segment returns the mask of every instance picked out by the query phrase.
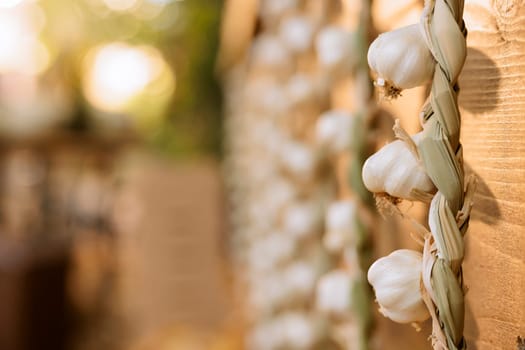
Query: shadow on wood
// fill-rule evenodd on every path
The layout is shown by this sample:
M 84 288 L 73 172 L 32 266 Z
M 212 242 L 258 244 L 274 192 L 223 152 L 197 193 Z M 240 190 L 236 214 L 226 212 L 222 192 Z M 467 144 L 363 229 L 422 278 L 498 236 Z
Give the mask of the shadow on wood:
M 459 93 L 460 106 L 473 113 L 481 113 L 493 110 L 497 107 L 500 99 L 499 92 L 501 76 L 500 71 L 496 65 L 496 63 L 480 50 L 470 47 L 467 49 L 467 57 L 464 68 L 459 80 L 460 90 L 469 90 L 471 93 L 467 95 Z

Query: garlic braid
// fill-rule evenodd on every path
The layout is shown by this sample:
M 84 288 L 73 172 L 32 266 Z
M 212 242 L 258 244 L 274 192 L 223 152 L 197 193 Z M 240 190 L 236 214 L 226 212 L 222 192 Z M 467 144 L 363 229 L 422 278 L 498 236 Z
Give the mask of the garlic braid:
M 464 317 L 464 297 L 461 265 L 464 255 L 463 236 L 467 230 L 471 205 L 471 194 L 475 180 L 469 180 L 465 191 L 465 184 L 461 144 L 459 139 L 460 133 L 460 114 L 457 103 L 458 86 L 457 80 L 466 58 L 466 31 L 462 17 L 463 9 L 463 0 L 430 0 L 425 2 L 425 8 L 421 20 L 426 43 L 436 62 L 429 101 L 422 111 L 423 135 L 417 147 L 420 157 L 428 175 L 438 189 L 431 202 L 429 216 L 429 226 L 432 234 L 426 237 L 423 256 L 423 299 L 429 310 L 433 320 L 433 332 L 432 341 L 434 349 L 466 350 L 466 343 L 463 337 Z

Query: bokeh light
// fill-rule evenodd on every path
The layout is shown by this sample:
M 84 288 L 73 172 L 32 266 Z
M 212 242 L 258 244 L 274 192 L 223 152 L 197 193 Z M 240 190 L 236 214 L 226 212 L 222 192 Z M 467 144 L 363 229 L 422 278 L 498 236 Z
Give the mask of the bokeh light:
M 0 7 L 5 8 L 11 8 L 16 6 L 24 1 L 25 0 L 0 0 Z
M 42 41 L 39 39 L 39 35 L 46 21 L 44 13 L 38 5 L 33 3 L 23 3 L 18 6 L 7 8 L 0 8 L 0 73 L 13 72 L 33 75 L 37 75 L 43 72 L 49 67 L 50 61 L 50 55 L 49 51 Z
M 104 0 L 105 5 L 110 9 L 116 11 L 125 11 L 129 10 L 133 8 L 138 4 L 139 0 Z
M 159 51 L 149 46 L 140 46 L 134 47 L 124 43 L 117 42 L 95 48 L 86 57 L 85 71 L 86 73 L 83 84 L 85 96 L 92 105 L 101 110 L 109 112 L 122 112 L 126 111 L 133 99 L 145 94 L 161 94 L 167 91 L 172 92 L 174 87 L 174 77 Z

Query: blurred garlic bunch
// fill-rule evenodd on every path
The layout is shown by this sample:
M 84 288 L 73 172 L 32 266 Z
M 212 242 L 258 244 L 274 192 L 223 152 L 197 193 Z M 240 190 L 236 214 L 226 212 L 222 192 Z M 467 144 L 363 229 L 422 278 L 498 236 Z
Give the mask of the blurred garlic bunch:
M 269 34 L 265 34 L 256 38 L 252 47 L 250 55 L 251 55 L 251 62 L 255 71 L 264 74 L 270 74 L 273 72 L 285 76 L 289 74 L 293 65 L 291 54 L 289 50 L 279 38 L 279 37 Z
M 280 324 L 282 328 L 284 344 L 284 348 L 301 350 L 302 349 L 311 349 L 322 339 L 326 332 L 326 325 L 323 319 L 314 315 L 307 314 L 303 312 L 294 311 L 284 314 L 280 319 Z
M 363 181 L 367 189 L 374 193 L 386 193 L 392 197 L 410 200 L 418 200 L 435 191 L 435 187 L 419 160 L 406 142 L 401 140 L 396 140 L 386 145 L 377 152 L 367 159 L 363 167 L 362 174 Z M 413 142 L 417 145 L 422 136 L 421 132 L 412 136 Z
M 304 201 L 291 204 L 284 212 L 283 224 L 283 228 L 285 232 L 296 239 L 304 239 L 315 235 L 319 233 L 321 229 L 322 219 L 322 208 L 320 204 L 313 201 Z
M 337 184 L 332 173 L 327 172 L 328 163 L 348 148 L 351 140 L 352 116 L 336 110 L 315 128 L 320 112 L 326 110 L 331 101 L 334 76 L 343 77 L 352 65 L 353 33 L 329 24 L 336 8 L 323 1 L 281 0 L 261 0 L 256 34 L 244 62 L 240 62 L 226 88 L 226 119 L 227 179 L 232 205 L 233 239 L 235 243 L 235 256 L 241 290 L 246 292 L 246 312 L 251 325 L 246 348 L 255 350 L 300 349 L 319 348 L 329 337 L 333 337 L 333 324 L 326 324 L 326 314 L 315 309 L 316 288 L 322 275 L 334 268 L 334 254 L 329 254 L 321 239 L 326 214 L 328 243 L 343 260 L 342 246 L 352 241 L 353 207 L 342 203 L 328 214 L 325 207 L 336 199 Z M 335 299 L 326 307 L 343 310 L 348 287 L 344 281 L 335 282 Z M 331 293 L 324 288 L 323 295 Z
M 312 313 L 308 313 L 296 311 L 290 311 L 273 318 L 271 318 L 257 325 L 248 338 L 247 349 L 252 350 L 296 349 L 298 350 L 314 348 L 325 335 L 327 330 L 325 319 L 319 315 Z
M 350 200 L 344 200 L 340 201 L 334 202 L 327 209 L 325 220 L 325 234 L 323 238 L 323 244 L 328 251 L 334 253 L 341 253 L 346 247 L 354 245 L 356 241 L 355 232 L 355 228 L 357 217 L 356 206 L 354 202 Z
M 303 73 L 297 73 L 290 77 L 285 88 L 287 100 L 291 106 L 298 106 L 309 105 L 317 103 L 325 97 L 326 93 L 324 90 L 317 77 L 308 75 Z
M 275 27 L 280 19 L 285 15 L 294 11 L 299 7 L 300 0 L 265 0 L 259 2 L 260 6 L 259 13 L 262 20 L 266 26 L 271 27 Z
M 333 153 L 338 153 L 349 149 L 352 138 L 352 130 L 354 123 L 353 117 L 347 112 L 340 110 L 332 110 L 321 114 L 316 125 L 316 141 L 321 147 Z
M 422 254 L 413 250 L 401 249 L 393 252 L 389 255 L 379 259 L 373 263 L 368 272 L 368 280 L 375 290 L 376 298 L 380 306 L 379 311 L 385 316 L 397 322 L 402 323 L 420 322 L 425 320 L 431 316 L 422 299 L 421 290 L 422 258 Z
M 280 264 L 290 259 L 295 251 L 296 245 L 293 239 L 289 236 L 281 232 L 274 232 L 272 233 L 261 237 L 257 240 L 254 243 L 249 249 L 248 258 L 249 265 L 256 270 L 262 272 L 274 269 Z
M 291 296 L 296 299 L 301 299 L 310 297 L 314 292 L 319 273 L 314 263 L 307 261 L 296 261 L 285 268 L 284 273 L 284 279 L 286 283 L 283 287 L 287 287 Z
M 355 40 L 353 34 L 337 26 L 327 26 L 318 33 L 315 44 L 318 59 L 321 65 L 330 70 L 347 69 L 353 65 L 355 58 L 352 52 Z
M 352 305 L 352 291 L 353 279 L 347 271 L 341 269 L 337 269 L 330 272 L 323 276 L 319 281 L 317 286 L 316 301 L 316 305 L 319 310 L 328 314 L 340 317 L 343 317 L 348 314 Z
M 279 159 L 285 171 L 300 181 L 308 181 L 314 177 L 319 163 L 319 156 L 314 148 L 307 144 L 294 141 L 285 141 L 281 146 L 279 153 Z
M 288 18 L 281 23 L 279 30 L 279 34 L 282 40 L 288 47 L 292 51 L 296 53 L 305 53 L 311 48 L 315 29 L 313 22 L 306 17 L 302 16 L 294 16 L 289 18 Z
M 428 48 L 422 33 L 422 29 L 419 24 L 413 24 L 380 35 L 371 43 L 368 53 L 368 62 L 370 67 L 377 77 L 375 82 L 376 86 L 383 88 L 387 97 L 397 97 L 402 90 L 419 86 L 429 81 L 433 76 L 435 66 L 436 62 Z

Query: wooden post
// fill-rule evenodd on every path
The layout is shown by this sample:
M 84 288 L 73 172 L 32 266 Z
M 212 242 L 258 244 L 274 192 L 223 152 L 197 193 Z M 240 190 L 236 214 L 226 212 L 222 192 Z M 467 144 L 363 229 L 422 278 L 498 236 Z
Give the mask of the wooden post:
M 463 116 L 462 139 L 466 168 L 477 175 L 480 181 L 475 198 L 474 209 L 467 237 L 467 253 L 464 268 L 465 283 L 469 290 L 466 296 L 466 324 L 465 335 L 470 349 L 484 350 L 517 349 L 517 336 L 525 336 L 525 110 L 524 64 L 525 44 L 523 33 L 525 29 L 525 10 L 521 1 L 480 0 L 465 2 L 465 22 L 469 31 L 467 60 L 460 78 L 460 106 Z

